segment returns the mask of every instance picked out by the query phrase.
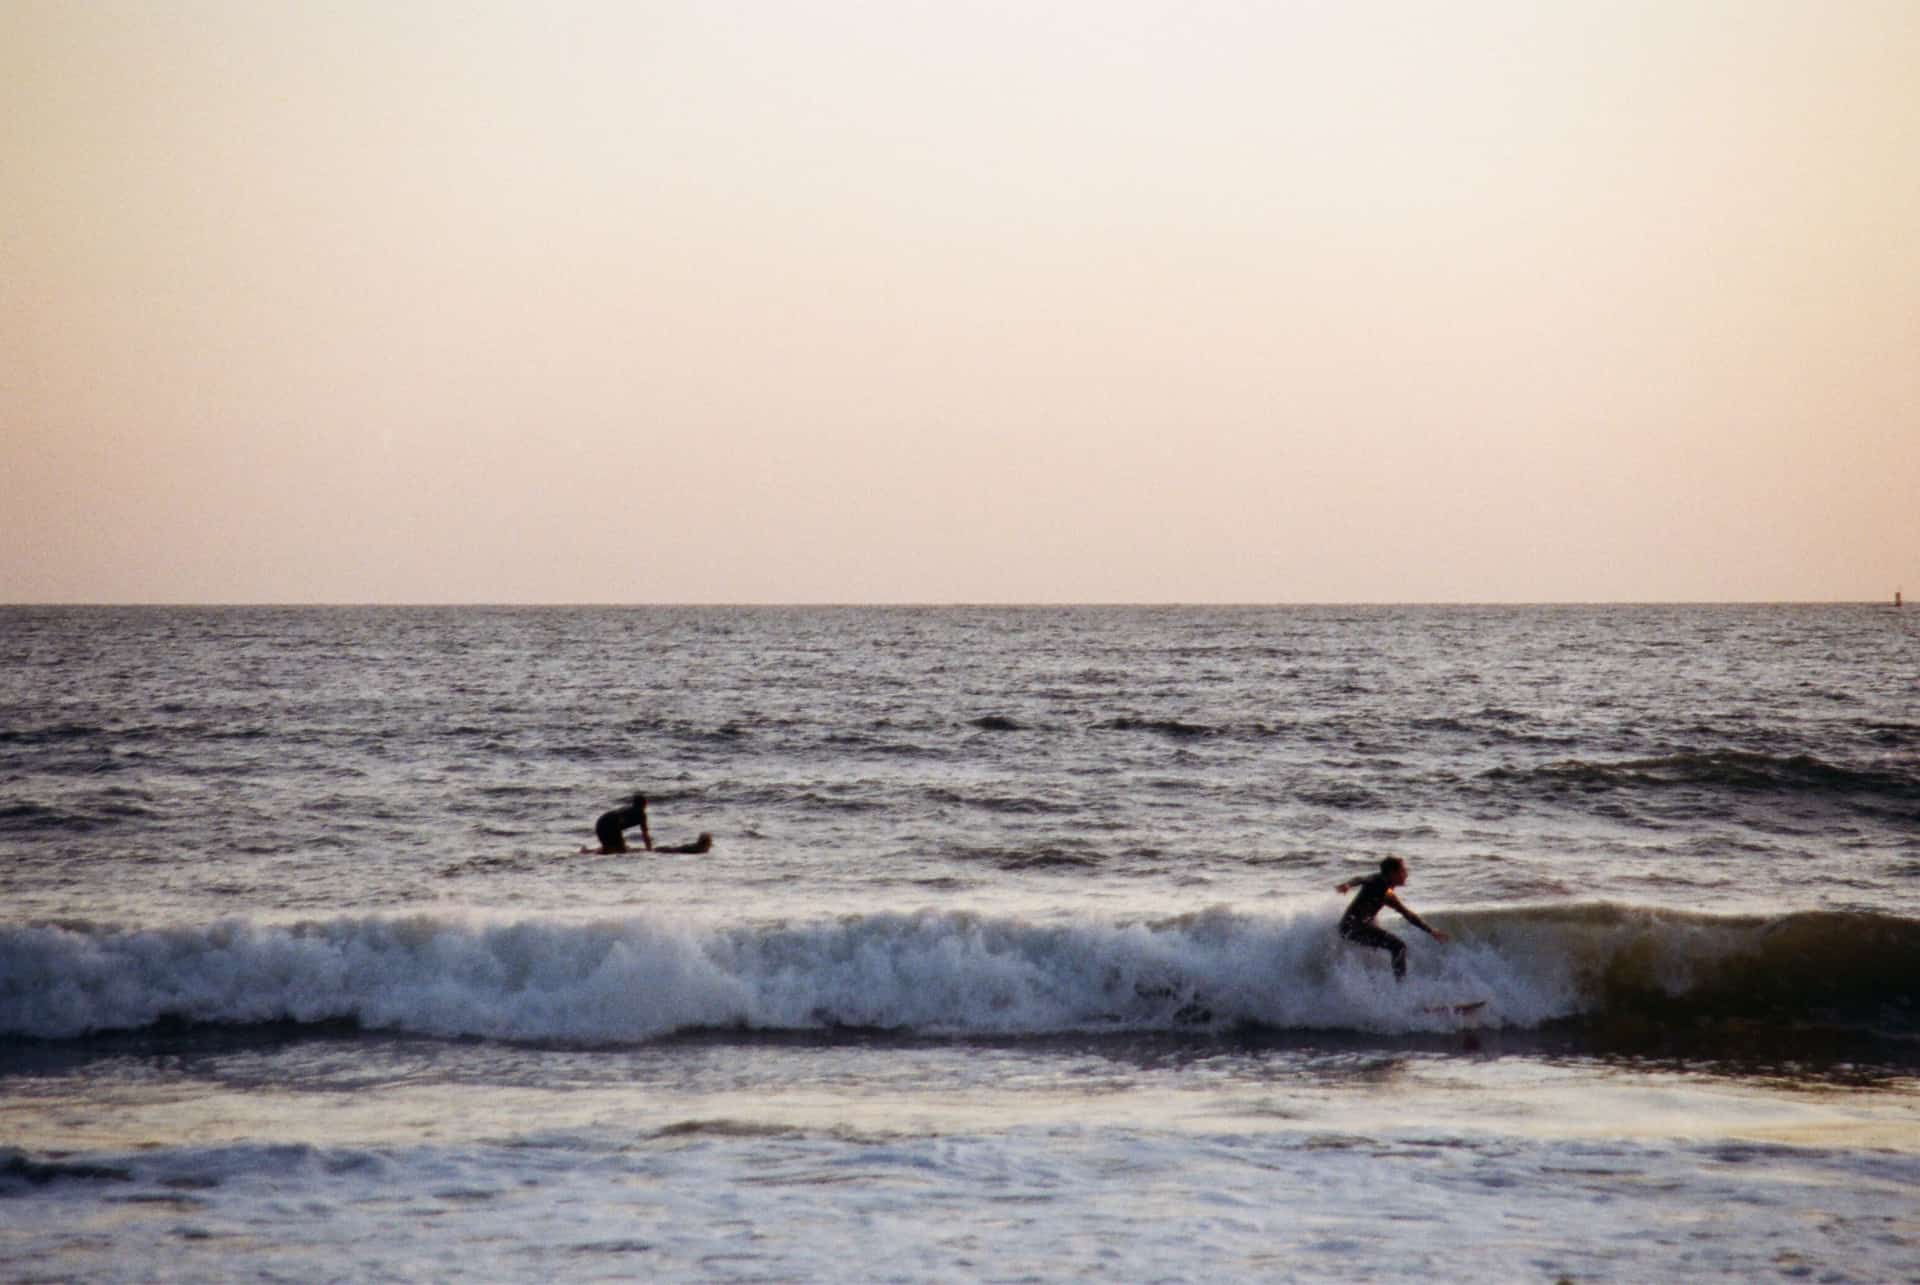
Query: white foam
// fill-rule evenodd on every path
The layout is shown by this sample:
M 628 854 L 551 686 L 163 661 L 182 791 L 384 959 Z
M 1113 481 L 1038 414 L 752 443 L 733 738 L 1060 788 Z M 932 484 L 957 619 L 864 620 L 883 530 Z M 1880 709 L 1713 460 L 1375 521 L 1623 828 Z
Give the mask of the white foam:
M 493 924 L 454 917 L 354 917 L 298 924 L 228 921 L 202 927 L 151 930 L 42 926 L 0 928 L 0 1033 L 58 1038 L 105 1030 L 141 1028 L 169 1018 L 218 1023 L 355 1021 L 369 1028 L 438 1035 L 621 1044 L 694 1028 L 808 1029 L 845 1026 L 984 1035 L 1167 1029 L 1203 1023 L 1381 1031 L 1441 1029 L 1454 1020 L 1430 1007 L 1486 999 L 1485 1020 L 1528 1025 L 1572 1012 L 1579 999 L 1564 962 L 1530 946 L 1415 941 L 1413 975 L 1400 987 L 1388 980 L 1385 955 L 1342 944 L 1318 909 L 1251 915 L 1217 909 L 1171 919 L 1085 917 L 1047 922 L 949 912 L 848 916 L 774 925 L 693 926 L 646 915 L 586 924 L 535 919 Z

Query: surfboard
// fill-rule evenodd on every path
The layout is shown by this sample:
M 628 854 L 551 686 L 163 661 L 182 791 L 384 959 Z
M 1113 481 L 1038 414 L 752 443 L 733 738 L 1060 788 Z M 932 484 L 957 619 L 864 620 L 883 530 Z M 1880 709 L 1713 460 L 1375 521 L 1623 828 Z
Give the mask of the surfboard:
M 1489 1001 L 1485 1000 L 1460 1003 L 1432 1005 L 1423 1007 L 1421 1011 L 1425 1013 L 1451 1013 L 1457 1015 L 1466 1015 L 1475 1013 L 1486 1007 Z

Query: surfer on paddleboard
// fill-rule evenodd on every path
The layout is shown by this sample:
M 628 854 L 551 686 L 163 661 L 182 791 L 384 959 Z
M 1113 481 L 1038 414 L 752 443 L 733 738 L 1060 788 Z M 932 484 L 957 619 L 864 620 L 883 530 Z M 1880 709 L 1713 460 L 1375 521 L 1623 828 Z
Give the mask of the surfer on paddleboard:
M 1360 890 L 1342 915 L 1338 930 L 1342 937 L 1357 944 L 1390 951 L 1395 979 L 1403 982 L 1406 970 L 1406 945 L 1400 938 L 1376 926 L 1374 920 L 1383 907 L 1389 907 L 1439 942 L 1448 940 L 1447 934 L 1434 929 L 1400 901 L 1393 890 L 1408 881 L 1408 867 L 1400 857 L 1390 856 L 1381 861 L 1379 874 L 1340 883 L 1335 890 L 1343 894 L 1356 885 Z
M 653 851 L 653 845 L 648 826 L 646 797 L 637 792 L 629 805 L 605 813 L 599 817 L 595 825 L 595 831 L 601 845 L 597 848 L 582 848 L 580 852 L 590 854 L 616 854 L 630 851 L 624 838 L 624 830 L 638 826 L 646 850 Z

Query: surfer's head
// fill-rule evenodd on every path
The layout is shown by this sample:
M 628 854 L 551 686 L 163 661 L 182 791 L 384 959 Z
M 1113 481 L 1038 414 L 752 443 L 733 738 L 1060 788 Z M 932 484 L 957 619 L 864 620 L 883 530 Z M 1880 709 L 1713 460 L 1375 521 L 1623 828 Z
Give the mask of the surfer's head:
M 647 803 L 645 795 L 641 793 L 636 793 L 632 795 L 631 806 L 644 811 L 646 807 Z
M 1399 856 L 1389 856 L 1380 862 L 1380 873 L 1388 879 L 1390 886 L 1398 886 L 1405 883 L 1407 879 L 1407 868 L 1405 863 Z

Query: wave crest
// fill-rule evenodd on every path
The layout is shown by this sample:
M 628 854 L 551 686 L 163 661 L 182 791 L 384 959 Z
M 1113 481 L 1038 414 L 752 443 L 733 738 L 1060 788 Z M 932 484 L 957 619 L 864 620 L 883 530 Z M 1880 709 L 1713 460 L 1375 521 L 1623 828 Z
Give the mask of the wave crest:
M 1433 913 L 1455 940 L 1444 948 L 1414 934 L 1412 977 L 1396 987 L 1381 955 L 1339 942 L 1331 906 L 1253 915 L 1218 909 L 1163 919 L 1038 921 L 952 912 L 862 915 L 800 923 L 697 927 L 664 919 L 477 923 L 455 918 L 347 918 L 291 925 L 235 921 L 166 930 L 46 924 L 0 928 L 0 1036 L 60 1039 L 167 1023 L 335 1023 L 432 1036 L 622 1045 L 700 1029 L 780 1031 L 868 1028 L 928 1034 L 990 1036 L 1240 1027 L 1401 1033 L 1452 1029 L 1457 1019 L 1434 1007 L 1485 999 L 1476 1021 L 1523 1030 L 1552 1025 L 1736 1020 L 1782 1031 L 1836 1025 L 1908 1041 L 1920 1038 L 1913 979 L 1920 978 L 1920 921 L 1827 911 L 1770 918 L 1713 917 L 1602 903 Z

